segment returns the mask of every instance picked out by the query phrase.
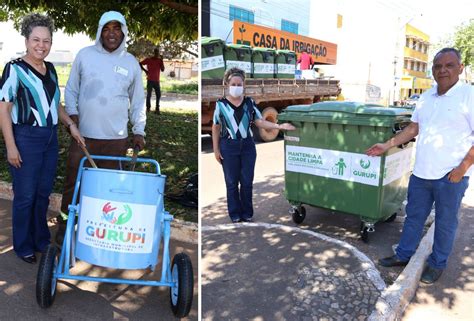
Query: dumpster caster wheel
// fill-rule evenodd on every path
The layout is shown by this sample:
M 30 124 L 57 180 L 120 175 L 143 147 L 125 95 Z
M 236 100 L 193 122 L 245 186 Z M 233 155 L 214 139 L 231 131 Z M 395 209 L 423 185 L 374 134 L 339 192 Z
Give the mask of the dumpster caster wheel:
M 293 211 L 292 216 L 293 222 L 297 224 L 301 224 L 304 220 L 306 215 L 306 212 L 305 207 L 301 206 L 299 208 L 295 208 Z
M 397 212 L 393 214 L 391 216 L 385 220 L 385 222 L 393 222 L 396 218 L 398 213 Z
M 367 229 L 367 227 L 363 227 L 361 231 L 360 230 L 360 235 L 362 240 L 364 243 L 368 243 L 369 239 L 368 227 Z
M 361 222 L 360 227 L 360 234 L 361 238 L 364 243 L 368 243 L 369 239 L 369 233 L 375 232 L 374 223 L 366 222 Z
M 48 245 L 47 249 L 42 255 L 38 270 L 36 284 L 36 297 L 38 305 L 42 308 L 46 308 L 50 307 L 53 303 L 55 298 L 56 292 L 57 279 L 53 278 L 53 274 L 57 266 L 57 255 L 56 257 L 57 250 L 54 245 Z
M 193 296 L 193 287 L 194 285 L 192 264 L 189 256 L 184 253 L 179 253 L 174 256 L 171 266 L 171 272 L 172 282 L 176 284 L 170 288 L 170 298 L 171 308 L 175 316 L 179 318 L 182 318 L 188 315 L 191 307 Z

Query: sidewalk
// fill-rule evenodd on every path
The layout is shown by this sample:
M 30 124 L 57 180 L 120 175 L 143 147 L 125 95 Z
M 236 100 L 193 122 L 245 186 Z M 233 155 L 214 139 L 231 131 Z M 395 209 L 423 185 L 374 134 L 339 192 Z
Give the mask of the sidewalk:
M 38 264 L 30 265 L 17 258 L 12 249 L 11 230 L 11 202 L 0 198 L 0 303 L 0 320 L 20 320 L 24 321 L 33 320 L 37 321 L 46 320 L 66 320 L 70 321 L 87 320 L 105 321 L 110 320 L 155 320 L 159 315 L 159 320 L 176 320 L 171 311 L 169 300 L 169 288 L 161 287 L 144 287 L 68 280 L 58 282 L 56 298 L 54 304 L 48 309 L 41 309 L 36 303 L 35 286 Z M 75 274 L 99 275 L 103 277 L 111 277 L 137 279 L 159 279 L 161 275 L 161 269 L 159 265 L 154 272 L 143 270 L 117 270 L 101 268 L 79 261 L 71 272 Z M 198 320 L 198 260 L 197 245 L 170 240 L 170 254 L 172 259 L 174 253 L 185 252 L 191 257 L 194 275 L 194 294 L 192 308 L 189 317 L 183 320 Z M 50 226 L 53 236 L 56 228 L 51 222 Z M 49 217 L 54 217 L 57 213 L 49 212 Z
M 406 321 L 428 320 L 432 321 L 443 320 L 463 321 L 474 320 L 474 188 L 470 186 L 463 200 L 463 205 L 459 217 L 459 224 L 455 244 L 451 255 L 448 261 L 448 265 L 442 276 L 435 284 L 431 285 L 420 284 L 415 296 L 411 303 L 407 308 L 403 317 L 401 320 Z

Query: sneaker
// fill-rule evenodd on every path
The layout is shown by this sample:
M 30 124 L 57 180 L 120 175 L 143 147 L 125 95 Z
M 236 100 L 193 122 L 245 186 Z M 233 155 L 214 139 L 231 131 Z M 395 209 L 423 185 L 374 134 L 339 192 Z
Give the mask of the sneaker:
M 442 274 L 443 273 L 443 269 L 439 269 L 433 268 L 428 265 L 426 265 L 421 277 L 421 282 L 425 283 L 426 284 L 431 284 L 437 281 Z
M 244 218 L 240 220 L 243 222 L 249 223 L 253 222 L 253 219 L 252 218 Z
M 239 223 L 243 221 L 240 219 L 231 219 L 232 223 Z

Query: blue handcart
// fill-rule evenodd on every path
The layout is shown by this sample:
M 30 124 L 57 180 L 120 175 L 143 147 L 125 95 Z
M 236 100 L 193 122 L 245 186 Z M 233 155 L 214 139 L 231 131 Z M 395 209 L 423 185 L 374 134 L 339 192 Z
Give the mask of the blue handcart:
M 42 256 L 38 270 L 36 289 L 37 303 L 43 308 L 49 308 L 55 300 L 57 280 L 63 279 L 149 286 L 166 286 L 170 288 L 170 303 L 174 315 L 181 318 L 189 314 L 193 296 L 193 272 L 191 260 L 185 253 L 177 253 L 170 264 L 169 244 L 170 234 L 170 222 L 174 217 L 164 210 L 164 200 L 165 176 L 161 174 L 158 162 L 151 159 L 140 158 L 99 156 L 93 155 L 90 160 L 109 160 L 132 163 L 132 170 L 116 170 L 88 167 L 84 167 L 86 156 L 81 160 L 75 185 L 72 203 L 69 207 L 69 215 L 63 245 L 58 259 L 56 246 L 50 244 Z M 162 271 L 160 281 L 94 277 L 70 274 L 71 263 L 77 258 L 90 264 L 117 269 L 149 269 L 154 270 L 159 260 L 160 243 L 163 238 L 163 243 L 161 259 Z M 148 164 L 156 167 L 156 173 L 134 172 L 135 162 Z M 76 213 L 78 214 L 77 231 L 74 225 Z M 80 203 L 76 202 L 80 189 Z

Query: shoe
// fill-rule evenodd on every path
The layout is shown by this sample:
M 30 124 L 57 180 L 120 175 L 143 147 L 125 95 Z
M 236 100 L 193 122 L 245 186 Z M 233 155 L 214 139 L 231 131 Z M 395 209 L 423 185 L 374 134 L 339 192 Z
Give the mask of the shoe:
M 36 256 L 33 254 L 30 255 L 21 257 L 20 258 L 20 259 L 27 263 L 32 264 L 36 263 L 37 261 Z
M 240 219 L 231 219 L 232 223 L 239 223 L 243 221 Z
M 249 223 L 253 222 L 253 219 L 252 218 L 244 218 L 240 220 L 243 222 Z
M 386 267 L 400 266 L 404 266 L 408 264 L 408 261 L 401 261 L 396 255 L 392 255 L 394 256 L 387 257 L 379 260 L 379 265 Z
M 443 273 L 443 269 L 439 269 L 433 268 L 428 265 L 427 265 L 424 270 L 421 277 L 421 282 L 425 283 L 426 284 L 431 284 L 437 281 L 442 274 Z

